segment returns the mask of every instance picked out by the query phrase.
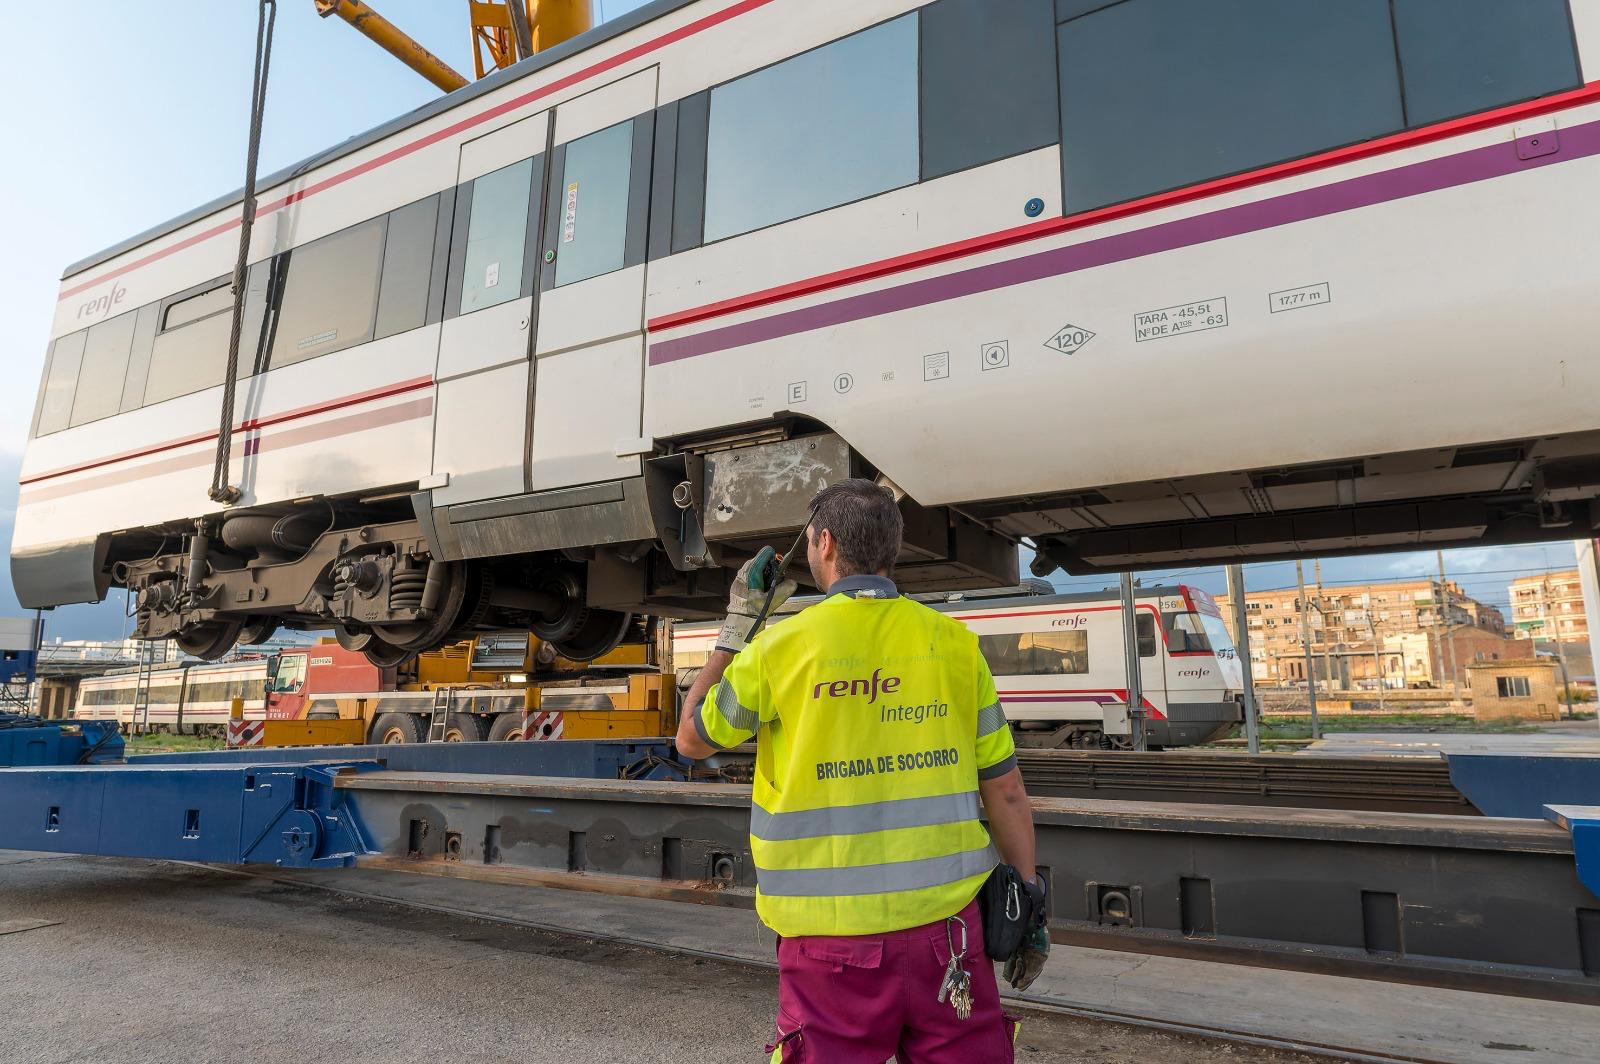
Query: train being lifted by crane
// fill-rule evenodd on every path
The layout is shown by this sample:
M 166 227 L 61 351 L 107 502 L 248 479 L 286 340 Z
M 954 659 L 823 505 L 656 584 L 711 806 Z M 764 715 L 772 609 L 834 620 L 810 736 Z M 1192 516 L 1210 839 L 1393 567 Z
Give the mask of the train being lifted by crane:
M 11 567 L 25 607 L 98 600 L 118 586 L 137 596 L 137 633 L 209 658 L 282 627 L 328 630 L 381 666 L 487 628 L 525 628 L 578 661 L 612 648 L 640 613 L 702 619 L 722 610 L 729 572 L 758 548 L 793 537 L 817 488 L 848 475 L 876 477 L 903 493 L 908 535 L 896 576 L 909 591 L 1016 585 L 1021 544 L 1039 574 L 1575 537 L 1600 522 L 1600 359 L 1590 335 L 1600 268 L 1587 236 L 1600 225 L 1600 81 L 1600 0 L 1454 5 L 1408 0 L 1268 5 L 1247 0 L 855 0 L 658 0 L 261 181 L 248 243 L 237 372 L 227 371 L 242 196 L 225 196 L 67 268 L 22 476 Z

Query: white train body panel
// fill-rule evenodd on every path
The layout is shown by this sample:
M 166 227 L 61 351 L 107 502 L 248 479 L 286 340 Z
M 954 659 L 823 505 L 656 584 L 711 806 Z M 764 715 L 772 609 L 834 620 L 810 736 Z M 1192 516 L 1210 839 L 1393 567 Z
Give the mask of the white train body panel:
M 928 602 L 932 607 L 962 622 L 978 636 L 1008 720 L 1026 730 L 1047 730 L 1074 723 L 1097 733 L 1106 723 L 1108 707 L 1129 705 L 1122 604 L 1114 594 L 1085 593 L 1053 596 L 979 597 L 953 602 Z M 1187 745 L 1204 741 L 1240 721 L 1243 676 L 1238 656 L 1212 598 L 1197 588 L 1181 586 L 1138 590 L 1135 605 L 1147 628 L 1140 633 L 1142 696 L 1154 740 L 1160 745 Z M 714 646 L 720 624 L 684 624 L 673 628 L 674 666 L 680 670 L 700 667 Z
M 222 726 L 229 721 L 234 697 L 242 700 L 245 720 L 265 720 L 269 662 L 264 659 L 190 668 L 157 668 L 142 679 L 136 669 L 81 680 L 72 716 L 76 720 L 114 720 L 123 725 L 157 725 L 166 727 L 207 725 Z M 141 698 L 148 700 L 148 715 L 134 704 Z
M 248 258 L 257 265 L 433 195 L 442 197 L 427 320 L 398 333 L 263 372 L 239 384 L 229 479 L 248 506 L 421 489 L 440 507 L 640 477 L 643 459 L 683 440 L 712 439 L 798 417 L 830 431 L 923 506 L 992 504 L 980 514 L 1008 536 L 1055 536 L 1525 490 L 1540 461 L 1600 454 L 1600 366 L 1591 331 L 1599 284 L 1600 84 L 1582 78 L 1600 67 L 1600 0 L 1570 0 L 1578 85 L 1558 93 L 1205 183 L 1064 217 L 1063 147 L 1048 144 L 715 241 L 701 237 L 677 251 L 673 208 L 658 195 L 683 176 L 653 172 L 700 93 L 933 4 L 912 0 L 699 0 L 644 12 L 422 111 L 263 188 Z M 108 577 L 42 561 L 128 530 L 173 526 L 219 510 L 207 499 L 222 391 L 214 387 L 33 437 L 24 461 L 13 551 L 25 600 L 47 606 L 99 596 Z M 229 202 L 81 267 L 64 278 L 51 341 L 229 274 L 236 251 L 239 205 Z M 545 265 L 528 258 L 521 295 L 461 313 L 465 215 L 450 217 L 471 186 L 531 158 L 535 175 L 527 230 Z M 635 121 L 626 246 L 615 266 L 565 284 L 558 273 L 603 216 L 582 214 L 596 185 L 537 175 L 628 119 Z M 1284 534 L 1285 550 L 1427 543 L 1429 529 Z M 1082 555 L 1092 567 L 1227 554 L 1213 541 L 1203 546 L 1104 546 Z M 1360 474 L 1252 482 L 1251 471 L 1365 462 Z M 1514 460 L 1452 462 L 1458 450 L 1528 440 Z M 502 262 L 476 263 L 465 284 L 494 290 Z M 663 218 L 672 253 L 655 248 Z

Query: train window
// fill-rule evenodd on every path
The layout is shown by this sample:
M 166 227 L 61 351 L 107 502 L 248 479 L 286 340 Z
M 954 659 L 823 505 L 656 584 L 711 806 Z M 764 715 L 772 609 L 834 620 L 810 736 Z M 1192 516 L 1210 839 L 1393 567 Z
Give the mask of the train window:
M 1145 612 L 1139 612 L 1136 617 L 1136 637 L 1139 657 L 1143 658 L 1156 656 L 1158 649 L 1155 625 L 1155 618 L 1152 614 Z M 1124 646 L 1126 641 L 1119 640 Z
M 1168 643 L 1168 648 L 1171 653 L 1192 653 L 1209 652 L 1213 649 L 1204 619 L 1200 613 L 1172 612 L 1163 614 Z
M 128 363 L 137 315 L 137 311 L 125 313 L 97 324 L 88 330 L 79 379 L 72 410 L 71 425 L 77 426 L 115 414 L 119 410 L 128 369 Z
M 379 217 L 322 238 L 289 251 L 286 267 L 281 267 L 281 282 L 269 368 L 287 366 L 359 344 L 372 338 L 383 258 L 385 219 Z
M 1058 29 L 1064 186 L 1068 212 L 1081 211 L 1379 136 L 1403 127 L 1404 119 L 1388 0 L 1263 5 L 1259 0 L 1125 0 L 1063 23 Z
M 526 159 L 477 178 L 472 187 L 460 306 L 461 315 L 519 298 L 521 291 L 533 166 L 533 159 Z
M 66 428 L 69 422 L 87 335 L 87 329 L 56 339 L 52 347 L 48 369 L 42 390 L 36 424 L 36 435 L 42 436 Z
M 1053 0 L 1013 0 L 1001 5 L 988 0 L 938 0 L 921 10 L 921 179 L 928 180 L 1054 144 L 1059 137 Z
M 163 330 L 174 329 L 232 308 L 232 295 L 230 287 L 226 280 L 219 280 L 211 287 L 195 295 L 169 303 L 161 326 Z
M 981 635 L 979 639 L 980 651 L 995 676 L 1083 674 L 1089 672 L 1087 632 L 1079 630 Z
M 394 211 L 389 215 L 387 236 L 384 247 L 374 338 L 379 339 L 422 326 L 426 320 L 439 201 L 439 196 L 433 196 Z
M 225 374 L 228 339 L 231 322 L 228 315 L 217 314 L 181 328 L 158 334 L 153 347 L 144 400 L 147 405 L 219 385 Z
M 133 333 L 130 357 L 119 409 L 124 412 L 136 409 L 143 404 L 157 322 L 159 318 L 159 303 L 152 303 L 138 309 Z
M 905 16 L 797 56 L 714 89 L 710 96 L 703 239 L 711 241 L 744 233 L 915 183 L 919 175 L 918 25 L 916 15 Z
M 634 120 L 629 120 L 580 138 L 566 145 L 564 170 L 560 188 L 559 224 L 555 238 L 557 287 L 622 269 L 626 248 L 633 152 Z
M 161 316 L 160 330 L 155 337 L 145 386 L 144 403 L 148 405 L 220 385 L 225 375 L 231 319 L 232 293 L 226 278 L 205 285 L 193 295 L 185 295 L 167 302 Z
M 1394 19 L 1397 32 L 1408 123 L 1425 124 L 1581 85 L 1567 0 L 1398 0 L 1394 0 Z

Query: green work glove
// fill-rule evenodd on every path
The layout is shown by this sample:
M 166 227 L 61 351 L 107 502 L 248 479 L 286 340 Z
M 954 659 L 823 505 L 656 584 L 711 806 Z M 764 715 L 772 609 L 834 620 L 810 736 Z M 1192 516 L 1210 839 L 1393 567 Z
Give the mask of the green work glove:
M 1030 931 L 1017 951 L 1005 964 L 1002 975 L 1008 983 L 1017 990 L 1026 990 L 1038 977 L 1047 961 L 1051 945 L 1047 928 L 1041 924 Z
M 727 616 L 715 644 L 716 649 L 738 654 L 747 645 L 771 613 L 776 611 L 797 589 L 796 581 L 786 579 L 772 591 L 769 606 L 768 601 L 769 590 L 762 586 L 764 575 L 755 568 L 759 562 L 764 566 L 771 556 L 767 555 L 750 559 L 741 567 L 732 584 Z

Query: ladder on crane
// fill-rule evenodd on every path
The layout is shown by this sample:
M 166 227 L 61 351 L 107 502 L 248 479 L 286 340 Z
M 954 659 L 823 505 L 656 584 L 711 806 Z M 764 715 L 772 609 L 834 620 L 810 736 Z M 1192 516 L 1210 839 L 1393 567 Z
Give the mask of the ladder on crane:
M 129 734 L 134 735 L 142 734 L 149 729 L 150 697 L 155 650 L 153 641 L 146 640 L 140 642 L 138 661 L 138 670 L 133 696 L 133 705 L 130 713 Z
M 426 741 L 430 743 L 446 741 L 449 713 L 451 702 L 451 691 L 447 688 L 435 688 L 433 692 L 433 700 L 428 733 Z

